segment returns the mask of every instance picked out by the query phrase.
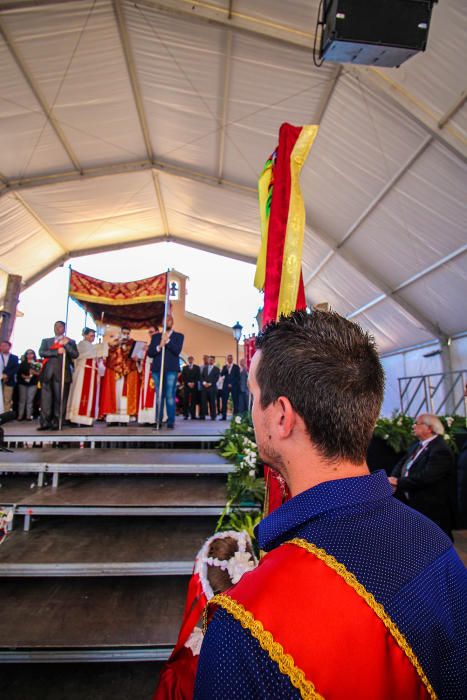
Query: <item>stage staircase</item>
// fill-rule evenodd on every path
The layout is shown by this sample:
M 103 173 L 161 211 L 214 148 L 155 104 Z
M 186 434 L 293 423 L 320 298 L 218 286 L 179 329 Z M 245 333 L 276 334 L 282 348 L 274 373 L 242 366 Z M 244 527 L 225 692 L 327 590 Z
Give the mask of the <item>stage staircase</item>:
M 167 658 L 176 639 L 195 554 L 205 539 L 214 532 L 216 522 L 226 503 L 226 478 L 232 467 L 214 451 L 226 423 L 179 422 L 175 431 L 128 428 L 69 429 L 60 433 L 38 433 L 19 424 L 6 425 L 6 444 L 13 452 L 0 452 L 0 506 L 14 511 L 13 528 L 0 548 L 0 576 L 2 580 L 2 612 L 0 619 L 0 695 L 23 700 L 86 697 L 96 700 L 124 698 L 151 699 L 160 665 Z

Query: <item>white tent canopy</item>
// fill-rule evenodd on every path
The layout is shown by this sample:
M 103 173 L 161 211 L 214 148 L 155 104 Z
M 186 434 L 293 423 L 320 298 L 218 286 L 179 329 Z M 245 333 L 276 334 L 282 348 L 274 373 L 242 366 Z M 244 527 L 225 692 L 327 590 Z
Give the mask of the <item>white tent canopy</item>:
M 320 123 L 320 131 L 301 176 L 308 218 L 302 263 L 309 304 L 327 301 L 339 312 L 356 319 L 373 332 L 383 352 L 457 334 L 467 329 L 465 303 L 467 259 L 467 130 L 466 83 L 467 11 L 463 0 L 444 0 L 434 7 L 427 51 L 395 69 L 313 64 L 311 50 L 318 0 L 212 0 L 208 3 L 183 0 L 63 0 L 0 0 L 0 297 L 3 293 L 8 273 L 20 274 L 27 286 L 69 257 L 130 245 L 171 240 L 253 262 L 260 246 L 256 183 L 265 160 L 275 146 L 280 123 Z

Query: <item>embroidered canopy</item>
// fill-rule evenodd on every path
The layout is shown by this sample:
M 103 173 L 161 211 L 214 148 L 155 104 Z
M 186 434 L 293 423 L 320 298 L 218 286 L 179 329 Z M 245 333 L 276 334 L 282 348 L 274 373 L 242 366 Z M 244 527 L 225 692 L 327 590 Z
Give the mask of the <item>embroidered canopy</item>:
M 145 279 L 127 282 L 110 282 L 91 277 L 72 269 L 70 277 L 69 296 L 78 302 L 92 317 L 96 321 L 118 326 L 126 325 L 131 328 L 145 328 L 151 325 L 160 325 L 163 319 L 165 303 L 167 275 L 164 273 Z

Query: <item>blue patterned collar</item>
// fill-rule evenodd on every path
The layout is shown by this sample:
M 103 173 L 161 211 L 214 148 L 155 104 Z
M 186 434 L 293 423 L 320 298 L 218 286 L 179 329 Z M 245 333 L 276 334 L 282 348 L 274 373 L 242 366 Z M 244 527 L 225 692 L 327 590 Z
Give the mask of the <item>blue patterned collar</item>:
M 392 497 L 392 490 L 384 471 L 380 471 L 364 476 L 334 480 L 322 483 L 303 492 L 291 499 L 260 522 L 255 531 L 260 550 L 269 551 L 291 537 L 291 531 L 295 530 L 307 522 L 330 512 L 368 504 Z

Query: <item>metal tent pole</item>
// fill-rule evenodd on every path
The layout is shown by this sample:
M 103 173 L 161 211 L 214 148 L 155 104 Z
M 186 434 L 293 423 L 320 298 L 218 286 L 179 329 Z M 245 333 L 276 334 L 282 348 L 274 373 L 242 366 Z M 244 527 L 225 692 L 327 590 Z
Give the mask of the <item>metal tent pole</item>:
M 63 410 L 64 388 L 65 383 L 66 357 L 67 353 L 64 345 L 63 348 L 62 360 L 61 375 L 60 398 L 59 428 L 60 432 L 62 430 L 63 418 Z M 67 298 L 65 320 L 65 334 L 67 331 L 68 320 L 69 312 L 70 290 L 71 270 L 71 266 L 69 266 L 68 289 L 67 294 Z
M 160 429 L 162 422 L 162 391 L 164 379 L 165 346 L 164 344 L 161 349 L 161 365 L 157 398 L 156 405 L 156 430 Z M 169 287 L 169 270 L 166 271 L 166 296 L 165 301 L 162 337 L 166 332 L 170 290 Z

